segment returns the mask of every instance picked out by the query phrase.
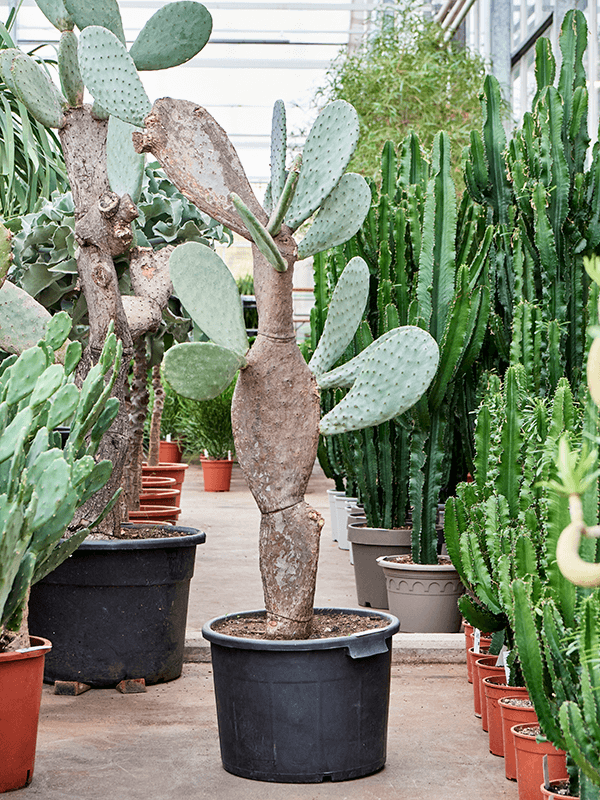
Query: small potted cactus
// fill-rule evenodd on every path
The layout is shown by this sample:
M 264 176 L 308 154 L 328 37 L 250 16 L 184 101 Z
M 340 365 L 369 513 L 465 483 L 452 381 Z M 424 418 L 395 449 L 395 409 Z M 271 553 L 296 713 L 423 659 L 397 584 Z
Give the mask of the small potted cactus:
M 68 538 L 63 538 L 77 509 L 108 480 L 112 467 L 109 461 L 96 461 L 94 456 L 103 435 L 113 422 L 118 410 L 118 401 L 110 396 L 120 366 L 121 346 L 110 329 L 98 364 L 91 370 L 80 388 L 74 383 L 74 372 L 82 355 L 79 342 L 66 343 L 72 321 L 64 311 L 48 320 L 45 337 L 38 344 L 4 360 L 0 365 L 0 629 L 0 738 L 2 742 L 2 767 L 0 771 L 0 792 L 22 787 L 30 783 L 33 772 L 37 723 L 40 703 L 44 658 L 52 646 L 47 639 L 28 635 L 27 603 L 31 584 L 39 580 L 70 556 L 101 518 L 97 518 Z M 69 420 L 70 433 L 63 447 L 57 428 Z M 118 498 L 117 492 L 103 513 L 107 513 Z M 27 316 L 25 312 L 21 322 L 26 328 Z

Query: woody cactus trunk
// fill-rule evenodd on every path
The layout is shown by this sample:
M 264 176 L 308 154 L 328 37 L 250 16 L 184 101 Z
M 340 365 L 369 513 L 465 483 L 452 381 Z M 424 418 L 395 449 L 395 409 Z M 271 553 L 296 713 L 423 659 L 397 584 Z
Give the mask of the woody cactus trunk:
M 90 2 L 82 0 L 39 0 L 39 8 L 60 32 L 58 59 L 60 90 L 33 59 L 14 47 L 0 53 L 0 70 L 7 86 L 41 124 L 58 129 L 75 206 L 78 273 L 89 311 L 90 328 L 89 344 L 80 369 L 81 379 L 98 360 L 111 322 L 123 346 L 123 361 L 113 394 L 122 401 L 125 396 L 126 381 L 136 339 L 159 325 L 171 291 L 168 268 L 169 247 L 159 251 L 133 246 L 132 221 L 139 215 L 135 205 L 142 186 L 144 158 L 133 151 L 130 126 L 97 104 L 83 105 L 85 83 L 81 71 L 81 44 L 74 29 L 79 27 L 81 40 L 90 25 L 105 25 L 123 51 L 125 38 L 117 1 Z M 161 8 L 144 26 L 128 54 L 137 81 L 133 58 L 139 69 L 161 69 L 188 61 L 207 43 L 213 20 L 202 4 L 185 0 Z M 110 460 L 114 468 L 110 482 L 81 513 L 85 518 L 104 506 L 122 481 L 128 446 L 129 422 L 125 403 L 121 402 L 119 414 L 100 448 L 100 456 Z M 127 252 L 130 256 L 129 274 L 133 294 L 122 297 L 113 260 Z M 121 510 L 117 508 L 102 524 L 104 534 L 119 534 Z M 128 75 L 111 87 L 117 100 L 127 106 Z M 140 124 L 143 115 L 137 107 L 132 122 Z

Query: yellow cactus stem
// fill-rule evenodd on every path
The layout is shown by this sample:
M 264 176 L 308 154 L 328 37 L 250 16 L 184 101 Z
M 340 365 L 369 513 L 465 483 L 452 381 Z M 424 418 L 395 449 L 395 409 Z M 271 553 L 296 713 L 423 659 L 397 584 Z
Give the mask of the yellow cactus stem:
M 561 532 L 557 543 L 556 554 L 557 564 L 563 576 L 576 585 L 588 588 L 600 586 L 600 563 L 591 563 L 583 560 L 579 554 L 579 548 L 582 536 L 600 538 L 600 526 L 587 528 L 583 521 L 582 505 L 580 496 L 572 493 L 569 497 L 569 507 L 572 522 Z
M 588 355 L 587 366 L 587 381 L 590 394 L 596 405 L 600 406 L 600 336 L 593 339 Z

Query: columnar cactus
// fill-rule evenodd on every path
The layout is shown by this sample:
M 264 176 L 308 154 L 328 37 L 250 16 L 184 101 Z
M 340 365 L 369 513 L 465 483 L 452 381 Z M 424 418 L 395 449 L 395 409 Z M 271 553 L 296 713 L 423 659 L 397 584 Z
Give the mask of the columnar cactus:
M 122 347 L 110 329 L 98 363 L 88 373 L 80 389 L 74 383 L 74 372 L 81 357 L 81 346 L 78 342 L 65 343 L 72 323 L 65 311 L 47 320 L 45 336 L 38 344 L 4 360 L 0 366 L 0 650 L 9 645 L 18 646 L 13 634 L 20 628 L 30 585 L 43 577 L 72 553 L 119 497 L 116 492 L 101 514 L 71 536 L 61 541 L 77 510 L 108 481 L 112 468 L 111 462 L 94 460 L 100 441 L 118 414 L 118 400 L 110 397 L 120 366 Z M 63 448 L 56 427 L 70 423 L 70 434 Z M 55 363 L 56 353 L 63 350 L 63 364 Z
M 88 306 L 90 322 L 90 347 L 80 369 L 84 372 L 98 359 L 111 321 L 125 351 L 121 373 L 115 384 L 115 396 L 123 398 L 135 338 L 158 327 L 171 290 L 168 268 L 169 249 L 154 253 L 150 248 L 131 247 L 133 240 L 131 224 L 138 214 L 135 204 L 139 196 L 145 159 L 133 150 L 131 139 L 132 125 L 140 126 L 151 107 L 136 70 L 162 69 L 190 60 L 207 42 L 213 23 L 205 6 L 190 0 L 177 0 L 158 10 L 143 28 L 128 54 L 117 1 L 39 0 L 40 9 L 61 34 L 58 57 L 59 89 L 33 59 L 14 48 L 2 52 L 0 69 L 6 83 L 37 120 L 46 126 L 58 129 L 75 205 L 78 275 Z M 126 408 L 123 403 L 111 435 L 102 444 L 102 453 L 115 464 L 110 486 L 95 501 L 101 507 L 121 481 L 127 448 L 128 424 Z M 122 296 L 113 259 L 129 252 L 132 294 Z M 87 54 L 91 50 L 110 56 L 110 83 L 108 93 L 113 103 L 101 93 L 107 87 L 105 70 L 87 70 Z M 119 508 L 102 525 L 108 535 L 119 529 Z M 82 104 L 85 85 L 98 101 L 92 107 Z M 126 123 L 113 114 L 115 103 L 130 114 Z M 6 285 L 0 292 L 0 301 L 14 290 Z M 39 323 L 33 335 L 39 337 Z

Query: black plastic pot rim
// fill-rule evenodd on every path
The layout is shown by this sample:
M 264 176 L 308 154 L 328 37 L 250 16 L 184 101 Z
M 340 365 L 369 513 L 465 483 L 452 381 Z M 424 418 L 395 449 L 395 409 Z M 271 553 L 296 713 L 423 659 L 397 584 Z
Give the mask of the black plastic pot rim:
M 338 613 L 355 614 L 361 616 L 379 616 L 382 621 L 382 627 L 367 630 L 347 636 L 322 639 L 286 640 L 269 640 L 238 637 L 220 633 L 212 629 L 213 624 L 229 619 L 253 615 L 265 616 L 267 612 L 263 609 L 227 614 L 208 621 L 202 628 L 202 636 L 212 643 L 226 647 L 237 649 L 277 652 L 328 650 L 347 648 L 352 658 L 360 658 L 388 651 L 387 642 L 399 629 L 400 625 L 398 618 L 389 613 L 367 609 L 335 608 L 314 608 L 314 614 Z
M 206 533 L 193 528 L 181 526 L 169 526 L 169 530 L 180 533 L 180 536 L 167 536 L 158 538 L 138 539 L 124 539 L 86 540 L 78 547 L 78 551 L 99 551 L 164 549 L 195 546 L 204 543 L 206 539 Z M 145 523 L 122 523 L 122 527 L 149 527 Z M 160 527 L 155 524 L 150 527 Z

